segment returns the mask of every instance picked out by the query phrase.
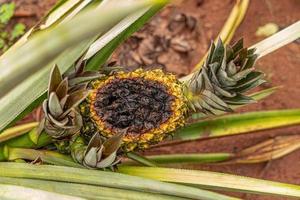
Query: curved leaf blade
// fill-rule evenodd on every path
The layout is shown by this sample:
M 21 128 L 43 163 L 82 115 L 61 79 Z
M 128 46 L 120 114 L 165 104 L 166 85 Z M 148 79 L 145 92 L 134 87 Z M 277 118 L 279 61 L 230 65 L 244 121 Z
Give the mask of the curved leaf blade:
M 280 196 L 300 198 L 300 186 L 296 185 L 289 184 L 258 179 L 227 174 L 214 172 L 193 170 L 192 170 L 165 168 L 141 167 L 125 166 L 119 167 L 119 172 L 130 175 L 143 177 L 162 181 L 178 183 L 196 185 L 202 188 L 207 188 L 216 190 L 242 192 L 258 194 L 272 195 L 276 195 Z
M 131 13 L 139 10 L 151 5 L 151 1 L 145 0 L 146 1 L 126 2 L 124 1 L 120 2 L 112 1 L 104 6 L 83 13 L 71 20 L 63 24 L 51 29 L 37 33 L 26 43 L 12 53 L 0 60 L 0 98 L 23 80 L 41 69 L 39 67 L 47 64 L 56 57 L 64 50 L 79 43 L 83 40 L 95 37 L 99 34 L 102 34 L 109 30 L 112 26 Z M 97 19 L 90 22 L 86 23 L 90 19 Z M 80 29 L 78 29 L 78 24 L 80 24 Z
M 0 198 L 3 200 L 29 200 L 27 199 L 36 200 L 50 200 L 54 199 L 59 200 L 85 200 L 85 199 L 73 196 L 64 195 L 42 190 L 29 188 L 21 186 L 10 185 L 4 184 L 0 184 Z
M 214 200 L 216 199 L 221 200 L 236 200 L 237 198 L 230 197 L 216 193 L 192 187 L 162 182 L 144 178 L 125 175 L 118 173 L 84 169 L 77 168 L 56 166 L 44 165 L 34 165 L 22 163 L 0 163 L 0 177 L 23 178 L 38 179 L 76 183 L 123 189 L 156 193 L 191 199 Z
M 150 8 L 142 10 L 129 16 L 122 21 L 117 25 L 109 32 L 97 40 L 89 49 L 84 59 L 90 59 L 86 67 L 87 70 L 96 70 L 102 65 L 106 62 L 116 48 L 131 35 L 139 29 L 153 16 L 165 5 L 163 4 L 157 5 Z M 108 40 L 111 42 L 104 42 Z M 113 38 L 112 40 L 112 36 L 114 36 Z
M 86 184 L 66 183 L 67 182 L 49 181 L 42 180 L 26 179 L 14 178 L 0 177 L 0 183 L 2 183 L 23 186 L 43 190 L 47 191 L 76 196 L 89 199 L 96 200 L 121 200 L 119 199 L 128 200 L 158 200 L 156 199 L 165 200 L 183 200 L 187 198 L 182 198 L 173 196 L 157 194 L 152 193 L 135 191 L 129 190 L 106 187 L 95 186 Z
M 42 102 L 45 97 L 45 92 L 47 87 L 48 79 L 47 74 L 49 74 L 50 69 L 53 65 L 53 62 L 57 64 L 62 72 L 64 72 L 88 49 L 95 39 L 91 39 L 87 41 L 82 41 L 78 46 L 67 50 L 63 53 L 54 61 L 50 64 L 42 69 L 36 74 L 23 81 L 21 85 L 19 85 L 9 92 L 4 97 L 0 99 L 0 130 L 2 130 L 10 124 L 15 121 L 21 118 L 31 111 L 37 105 Z M 159 4 L 165 4 L 165 1 L 156 1 L 152 1 Z M 111 40 L 107 40 L 103 41 L 105 46 Z M 6 58 L 8 55 L 3 57 Z M 10 106 L 13 104 L 15 106 Z
M 231 135 L 251 132 L 254 131 L 262 130 L 293 125 L 300 123 L 300 109 L 289 109 L 287 110 L 277 110 L 269 111 L 253 112 L 238 114 L 227 115 L 211 119 L 207 119 L 202 121 L 193 123 L 183 128 L 176 133 L 175 138 L 185 140 L 189 140 L 198 139 L 206 137 L 214 137 Z
M 143 157 L 146 159 L 151 161 L 149 162 L 154 162 L 155 164 L 160 166 L 164 165 L 181 164 L 190 164 L 211 163 L 216 163 L 229 160 L 230 158 L 234 157 L 234 154 L 228 153 L 188 153 L 184 154 L 164 154 L 154 155 Z M 136 162 L 129 161 L 125 161 L 121 164 L 128 165 L 137 165 L 138 163 L 142 164 L 146 166 L 155 167 L 147 162 L 148 163 L 142 162 L 138 160 L 132 159 Z

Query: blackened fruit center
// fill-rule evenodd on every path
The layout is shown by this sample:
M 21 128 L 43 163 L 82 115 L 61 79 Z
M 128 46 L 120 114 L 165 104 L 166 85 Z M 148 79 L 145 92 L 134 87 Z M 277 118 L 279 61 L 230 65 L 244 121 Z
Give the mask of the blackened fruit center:
M 116 132 L 124 130 L 128 133 L 139 134 L 147 132 L 154 128 L 156 128 L 168 120 L 172 113 L 171 105 L 174 100 L 174 96 L 170 95 L 167 91 L 164 85 L 158 82 L 149 80 L 145 80 L 141 78 L 130 79 L 115 79 L 98 90 L 94 107 L 97 114 L 105 123 L 108 128 Z

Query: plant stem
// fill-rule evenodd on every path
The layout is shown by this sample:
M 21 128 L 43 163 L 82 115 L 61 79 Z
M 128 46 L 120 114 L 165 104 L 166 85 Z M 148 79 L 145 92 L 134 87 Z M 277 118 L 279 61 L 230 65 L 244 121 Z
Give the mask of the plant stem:
M 47 133 L 43 132 L 39 134 L 37 129 L 38 123 L 39 122 L 31 122 L 33 123 L 28 123 L 17 126 L 10 128 L 7 129 L 0 134 L 0 146 L 2 145 L 6 145 L 14 147 L 27 148 L 37 148 L 42 147 L 52 142 L 51 138 Z

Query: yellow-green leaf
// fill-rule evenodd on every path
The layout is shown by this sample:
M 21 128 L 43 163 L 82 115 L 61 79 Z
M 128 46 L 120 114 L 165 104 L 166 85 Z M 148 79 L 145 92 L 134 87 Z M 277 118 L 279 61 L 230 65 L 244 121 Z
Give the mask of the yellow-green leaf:
M 149 179 L 138 177 L 112 172 L 108 172 L 97 170 L 93 170 L 59 166 L 43 165 L 36 165 L 20 163 L 6 163 L 2 162 L 0 165 L 0 177 L 22 178 L 64 182 L 73 183 L 85 184 L 97 186 L 130 190 L 161 194 L 178 197 L 189 199 L 214 200 L 236 200 L 238 199 L 213 192 L 193 187 L 176 184 L 166 183 Z
M 71 196 L 49 192 L 41 190 L 29 188 L 21 186 L 15 186 L 14 183 L 10 183 L 13 185 L 1 184 L 0 185 L 0 198 L 3 200 L 29 200 L 27 199 L 34 200 L 54 200 L 52 199 L 59 200 L 85 200 L 85 199 L 73 196 Z
M 143 177 L 162 181 L 185 184 L 190 184 L 198 186 L 202 188 L 207 188 L 216 190 L 229 191 L 252 193 L 258 194 L 275 195 L 280 196 L 300 198 L 300 186 L 296 185 L 289 184 L 270 181 L 246 177 L 215 172 L 192 170 L 165 168 L 142 167 L 124 166 L 119 167 L 119 172 L 130 175 Z
M 176 133 L 175 138 L 184 140 L 197 139 L 205 137 L 213 137 L 246 133 L 254 131 L 262 130 L 293 125 L 300 123 L 300 109 L 291 109 L 287 110 L 281 110 L 265 111 L 236 114 L 227 115 L 204 120 L 190 124 L 180 130 Z

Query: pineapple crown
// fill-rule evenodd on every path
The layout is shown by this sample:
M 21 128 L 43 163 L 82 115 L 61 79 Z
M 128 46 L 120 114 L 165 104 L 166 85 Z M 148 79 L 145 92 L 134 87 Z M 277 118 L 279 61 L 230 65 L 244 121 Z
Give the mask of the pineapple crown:
M 220 38 L 216 45 L 212 43 L 206 60 L 201 69 L 195 72 L 193 76 L 186 84 L 186 91 L 189 101 L 189 106 L 192 111 L 199 111 L 208 114 L 217 114 L 219 110 L 227 112 L 232 110 L 231 105 L 242 105 L 255 102 L 253 99 L 245 94 L 249 90 L 265 82 L 263 73 L 256 70 L 253 66 L 257 58 L 257 54 L 255 54 L 255 49 L 248 49 L 243 46 L 243 39 L 241 39 L 232 46 L 224 45 Z

